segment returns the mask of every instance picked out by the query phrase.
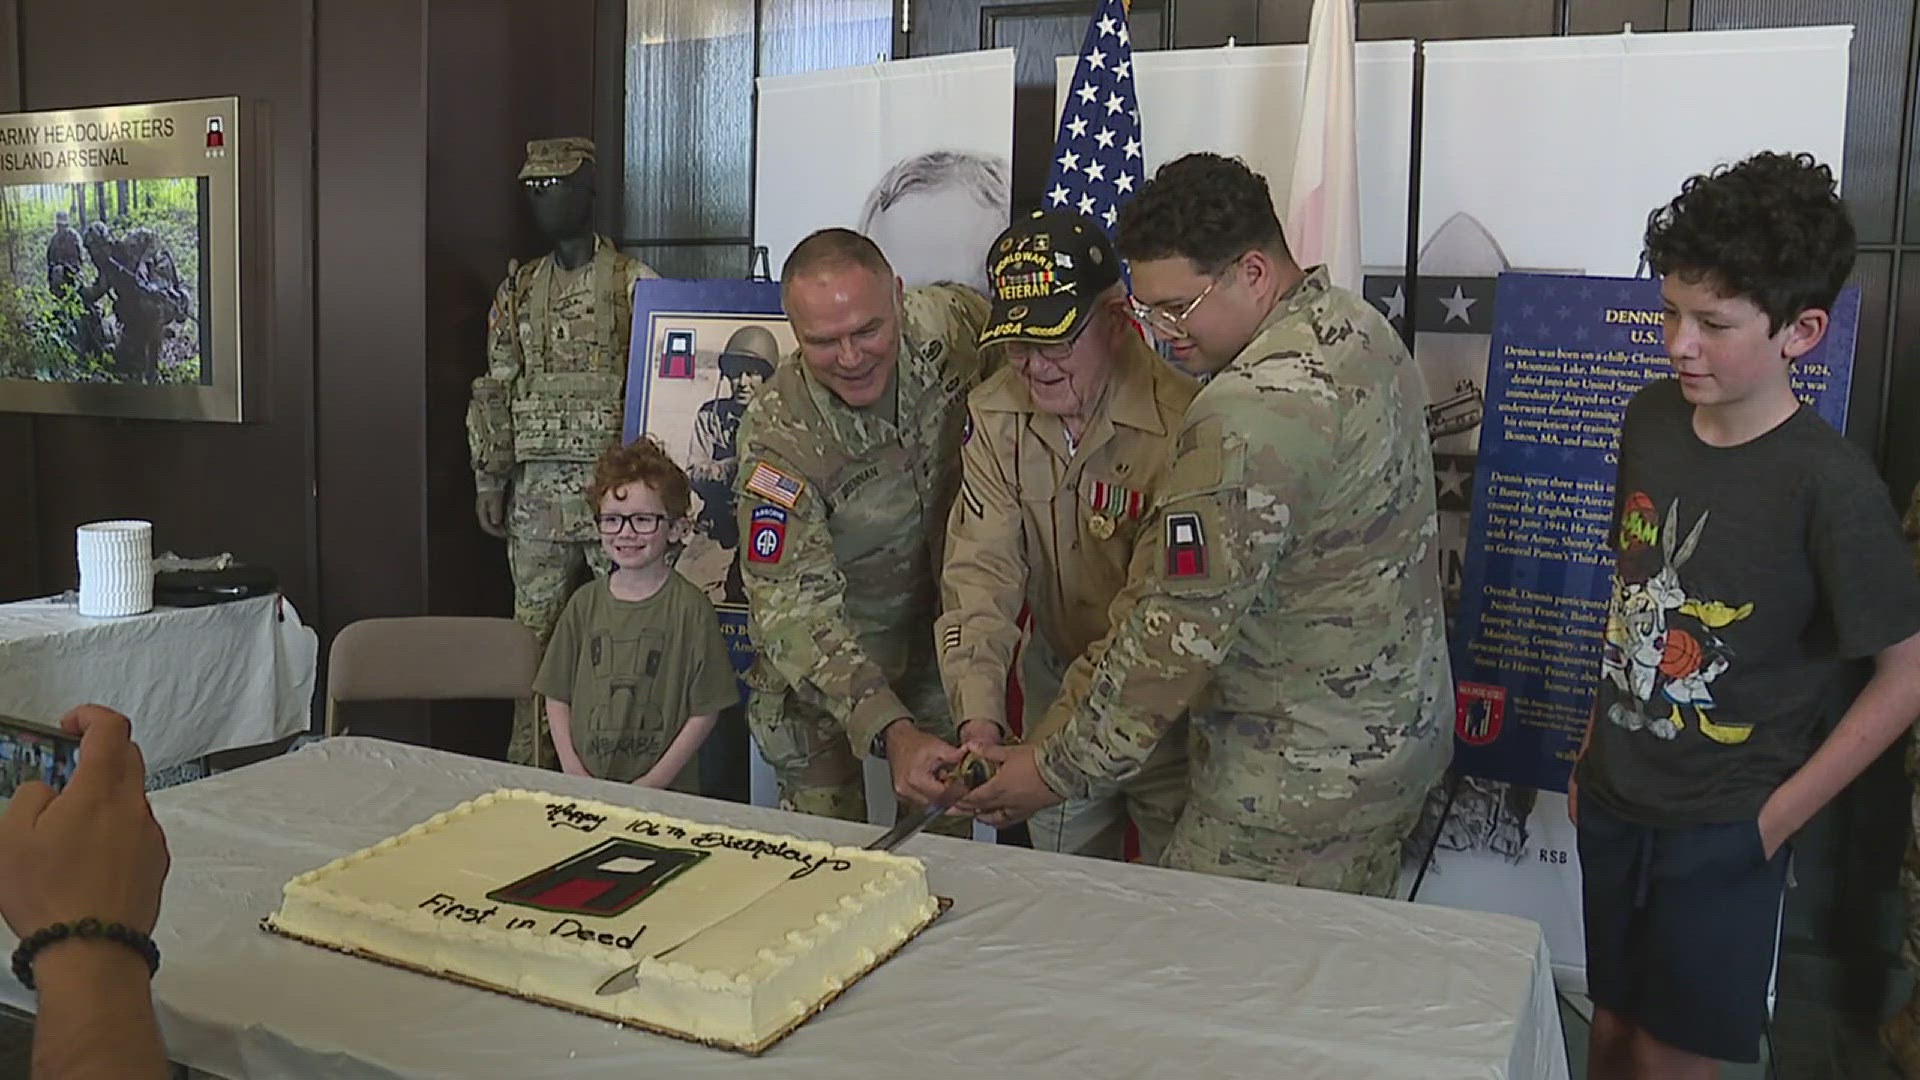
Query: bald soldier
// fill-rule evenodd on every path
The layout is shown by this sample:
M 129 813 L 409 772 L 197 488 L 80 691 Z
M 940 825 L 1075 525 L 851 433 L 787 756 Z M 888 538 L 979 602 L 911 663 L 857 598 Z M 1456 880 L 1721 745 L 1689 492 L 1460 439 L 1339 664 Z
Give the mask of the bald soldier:
M 929 759 L 950 751 L 953 728 L 933 654 L 936 580 L 949 507 L 958 486 L 965 397 L 981 376 L 975 344 L 987 313 L 984 297 L 963 287 L 938 285 L 905 292 L 877 246 L 851 230 L 831 229 L 812 234 L 796 247 L 781 271 L 782 299 L 799 344 L 754 396 L 740 424 L 736 495 L 750 631 L 758 656 L 749 673 L 748 722 L 779 782 L 783 807 L 826 816 L 867 820 L 860 759 L 876 753 L 889 759 L 901 797 L 930 802 L 940 789 L 911 789 L 906 778 L 916 767 L 930 777 Z M 998 733 L 986 723 L 969 733 L 991 741 Z
M 1097 223 L 1080 215 L 1042 211 L 1017 223 L 994 240 L 986 260 L 993 305 L 979 346 L 1006 361 L 969 398 L 969 427 L 963 442 L 961 491 L 950 516 L 939 631 L 941 671 L 957 718 L 1005 725 L 1005 688 L 1021 633 L 1015 622 L 1023 603 L 1032 614 L 1032 638 L 1018 653 L 1027 737 L 1033 740 L 1068 666 L 1108 632 L 1108 608 L 1124 585 L 1131 553 L 1165 476 L 1172 440 L 1198 384 L 1156 356 L 1128 319 L 1118 259 Z M 1034 848 L 1120 859 L 1128 819 L 1138 825 L 1142 858 L 1157 862 L 1187 795 L 1185 723 L 1164 737 L 1138 774 L 1119 784 L 1098 781 L 1086 794 L 1037 813 L 1029 822 Z
M 1050 722 L 1062 725 L 1036 745 L 984 748 L 1001 772 L 961 804 L 998 825 L 1138 770 L 1182 710 L 1193 705 L 1190 796 L 1162 860 L 1176 868 L 1374 895 L 1387 895 L 1395 879 L 1400 845 L 1449 759 L 1451 699 L 1435 548 L 1435 497 L 1418 374 L 1392 328 L 1371 305 L 1329 283 L 1324 267 L 1304 272 L 1289 255 L 1264 179 L 1236 160 L 1195 153 L 1163 167 L 1120 214 L 1118 247 L 1131 264 L 1135 311 L 1188 370 L 1212 375 L 1187 410 L 1154 514 L 1133 556 L 1110 636 L 1077 666 Z

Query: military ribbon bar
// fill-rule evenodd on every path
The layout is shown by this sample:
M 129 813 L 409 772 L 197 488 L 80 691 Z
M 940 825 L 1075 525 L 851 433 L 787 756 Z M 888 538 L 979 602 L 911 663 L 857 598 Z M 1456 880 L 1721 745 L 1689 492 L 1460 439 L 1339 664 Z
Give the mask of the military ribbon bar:
M 1095 481 L 1089 494 L 1089 501 L 1094 510 L 1115 517 L 1123 516 L 1129 519 L 1138 519 L 1144 511 L 1144 499 L 1141 492 L 1129 489 L 1102 481 Z

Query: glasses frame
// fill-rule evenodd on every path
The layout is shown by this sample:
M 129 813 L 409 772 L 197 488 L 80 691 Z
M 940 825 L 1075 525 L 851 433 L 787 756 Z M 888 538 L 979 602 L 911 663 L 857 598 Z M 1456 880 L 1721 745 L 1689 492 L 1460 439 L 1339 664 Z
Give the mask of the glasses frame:
M 1209 284 L 1177 313 L 1144 304 L 1130 292 L 1127 297 L 1129 308 L 1135 319 L 1161 339 L 1185 340 L 1191 336 L 1185 324 L 1191 315 L 1225 279 L 1227 274 L 1244 258 L 1244 253 L 1231 260 L 1216 273 L 1209 275 Z
M 604 513 L 595 515 L 594 522 L 600 535 L 610 537 L 619 535 L 623 530 L 630 529 L 637 536 L 651 536 L 657 534 L 670 520 L 670 515 L 647 512 L 635 512 L 623 514 Z M 609 520 L 614 522 L 612 530 L 606 527 Z
M 1008 342 L 1003 347 L 1005 361 L 1016 367 L 1024 367 L 1036 357 L 1057 365 L 1068 358 L 1097 316 L 1097 311 L 1090 311 L 1082 320 L 1072 336 L 1065 341 L 1044 345 L 1023 341 Z

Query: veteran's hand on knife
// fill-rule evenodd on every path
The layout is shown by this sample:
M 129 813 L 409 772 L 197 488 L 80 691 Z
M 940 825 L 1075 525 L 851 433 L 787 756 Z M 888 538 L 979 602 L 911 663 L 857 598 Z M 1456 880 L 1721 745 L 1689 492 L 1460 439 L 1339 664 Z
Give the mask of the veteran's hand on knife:
M 974 813 L 980 821 L 997 828 L 1003 828 L 1025 820 L 1035 812 L 1063 801 L 1063 797 L 1052 790 L 1040 775 L 1036 763 L 1036 748 L 1030 745 L 992 746 L 976 748 L 979 755 L 997 766 L 997 771 L 988 782 L 973 790 L 957 804 L 962 811 Z
M 946 791 L 947 783 L 940 775 L 964 758 L 966 751 L 917 728 L 910 719 L 903 718 L 893 722 L 885 731 L 887 758 L 896 795 L 916 806 L 924 806 L 938 799 Z

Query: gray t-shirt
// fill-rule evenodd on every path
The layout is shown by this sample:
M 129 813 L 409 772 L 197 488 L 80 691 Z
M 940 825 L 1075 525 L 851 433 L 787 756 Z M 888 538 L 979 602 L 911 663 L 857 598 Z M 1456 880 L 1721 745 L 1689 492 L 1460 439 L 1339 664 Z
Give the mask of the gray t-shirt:
M 1678 383 L 1668 378 L 1641 389 L 1627 410 L 1620 444 L 1613 543 L 1617 555 L 1592 737 L 1577 777 L 1581 794 L 1627 820 L 1658 827 L 1753 820 L 1773 790 L 1804 764 L 1823 738 L 1848 661 L 1868 657 L 1920 631 L 1920 586 L 1886 490 L 1867 458 L 1806 406 L 1776 428 L 1739 446 L 1715 447 L 1699 440 Z
M 736 680 L 713 606 L 699 589 L 675 571 L 652 597 L 638 602 L 616 599 L 605 580 L 588 582 L 573 593 L 556 626 L 533 687 L 539 694 L 570 705 L 572 743 L 588 771 L 600 778 L 631 782 L 651 769 L 690 717 L 717 712 L 739 701 Z M 671 787 L 680 791 L 697 791 L 698 770 L 691 761 Z

